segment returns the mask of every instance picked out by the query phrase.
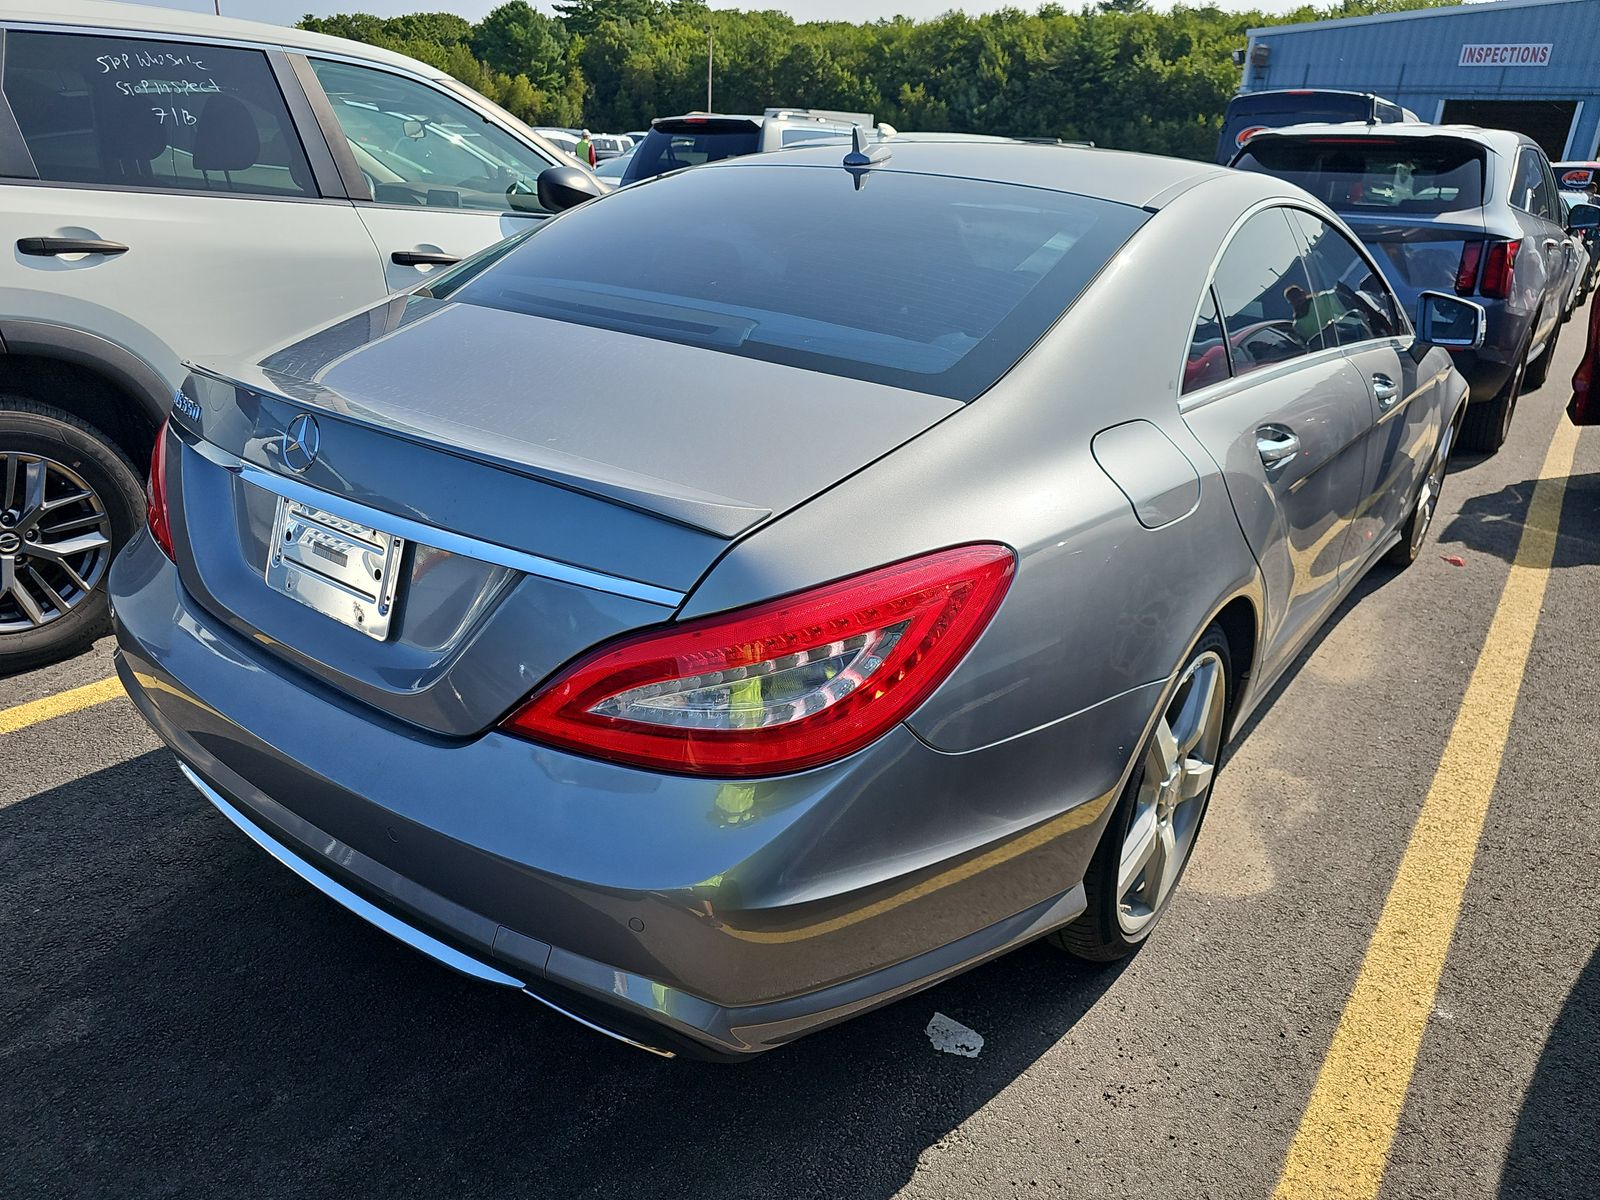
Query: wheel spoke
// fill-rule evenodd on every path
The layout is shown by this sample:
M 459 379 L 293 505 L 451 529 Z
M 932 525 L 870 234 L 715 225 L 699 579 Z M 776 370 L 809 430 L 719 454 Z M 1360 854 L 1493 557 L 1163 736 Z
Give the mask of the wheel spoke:
M 1214 765 L 1196 757 L 1189 757 L 1185 762 L 1179 793 L 1179 802 L 1186 802 L 1202 796 L 1210 786 L 1215 770 Z
M 1157 783 L 1168 780 L 1181 763 L 1182 751 L 1169 721 L 1164 717 L 1158 723 L 1152 739 L 1150 754 L 1151 761 L 1146 769 L 1156 777 L 1151 781 Z
M 26 588 L 17 575 L 14 558 L 0 558 L 0 595 L 11 595 L 30 622 L 35 626 L 42 625 L 45 619 L 44 613 L 33 596 Z
M 59 613 L 64 613 L 71 606 L 37 569 L 28 563 L 26 570 L 36 584 L 46 595 Z
M 81 529 L 95 527 L 102 527 L 108 523 L 108 517 L 103 513 L 97 512 L 84 516 L 67 520 L 47 528 L 40 524 L 40 532 L 43 537 L 54 537 Z
M 33 524 L 44 503 L 46 472 L 46 464 L 41 460 L 35 460 L 24 464 L 20 507 L 21 517 L 17 526 L 18 530 L 25 530 Z
M 1158 824 L 1158 840 L 1160 844 L 1160 874 L 1148 882 L 1146 889 L 1146 900 L 1152 911 L 1158 908 L 1174 885 L 1180 865 L 1174 829 L 1170 821 Z
M 94 499 L 94 494 L 86 489 L 69 495 L 55 497 L 40 504 L 38 511 L 39 515 L 46 513 L 73 503 Z
M 10 505 L 16 490 L 19 458 L 17 454 L 6 454 L 5 459 L 5 476 L 3 488 L 0 492 L 0 511 L 7 509 Z
M 1160 840 L 1154 807 L 1149 807 L 1137 815 L 1133 826 L 1124 842 L 1118 874 L 1118 886 L 1117 893 L 1120 900 L 1126 899 L 1128 891 L 1159 849 Z
M 1186 756 L 1202 741 L 1208 729 L 1212 712 L 1219 693 L 1221 671 L 1214 659 L 1204 659 L 1196 666 L 1190 680 L 1187 693 L 1178 714 L 1172 722 L 1174 735 L 1181 754 Z
M 109 538 L 98 530 L 52 543 L 38 542 L 26 544 L 25 552 L 37 555 L 65 565 L 66 559 L 80 555 L 110 545 Z

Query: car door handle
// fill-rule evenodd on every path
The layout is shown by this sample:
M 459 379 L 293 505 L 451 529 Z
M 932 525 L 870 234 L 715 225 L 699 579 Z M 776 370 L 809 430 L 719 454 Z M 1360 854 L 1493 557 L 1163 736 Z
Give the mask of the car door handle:
M 1267 425 L 1256 429 L 1256 442 L 1258 453 L 1264 466 L 1269 473 L 1282 469 L 1299 454 L 1301 446 L 1298 436 L 1283 426 Z
M 106 240 L 43 237 L 26 237 L 17 240 L 16 245 L 18 252 L 25 255 L 41 257 L 75 254 L 116 255 L 128 252 L 129 246 Z
M 1377 373 L 1372 376 L 1373 393 L 1380 407 L 1386 410 L 1393 407 L 1399 398 L 1399 388 L 1390 377 L 1381 373 Z
M 1545 238 L 1541 246 L 1547 251 L 1553 248 L 1559 243 L 1559 239 L 1553 238 Z
M 435 265 L 440 266 L 452 265 L 461 261 L 460 256 L 451 255 L 447 253 L 397 250 L 391 254 L 391 260 L 395 265 L 410 266 Z

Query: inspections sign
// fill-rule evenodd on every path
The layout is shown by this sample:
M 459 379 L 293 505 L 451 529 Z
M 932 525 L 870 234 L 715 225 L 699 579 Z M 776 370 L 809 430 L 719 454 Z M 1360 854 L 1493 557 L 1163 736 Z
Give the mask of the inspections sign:
M 1458 65 L 1464 67 L 1502 67 L 1511 66 L 1544 67 L 1549 65 L 1553 44 L 1463 44 Z

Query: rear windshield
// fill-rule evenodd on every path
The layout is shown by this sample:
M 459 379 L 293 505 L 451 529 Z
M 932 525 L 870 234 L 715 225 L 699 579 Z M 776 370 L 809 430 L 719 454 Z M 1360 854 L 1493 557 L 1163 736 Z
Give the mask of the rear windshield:
M 748 165 L 688 173 L 612 194 L 545 225 L 482 272 L 459 275 L 432 293 L 465 302 L 552 318 L 966 400 L 980 394 L 1029 350 L 1148 215 L 1130 206 L 1037 188 L 877 169 L 860 180 L 841 167 Z
M 1410 138 L 1388 142 L 1359 138 L 1278 138 L 1252 143 L 1235 165 L 1238 169 L 1269 174 L 1297 184 L 1338 211 L 1376 213 L 1436 213 L 1481 207 L 1483 200 L 1484 153 L 1481 147 L 1461 140 Z
M 1364 95 L 1318 92 L 1300 93 L 1257 93 L 1238 96 L 1229 102 L 1226 115 L 1229 120 L 1237 116 L 1249 116 L 1253 118 L 1273 118 L 1294 117 L 1298 120 L 1333 119 L 1366 119 L 1372 110 L 1372 99 Z
M 752 127 L 733 131 L 665 132 L 653 129 L 636 150 L 624 178 L 625 182 L 634 182 L 680 168 L 752 153 L 758 149 L 759 130 Z

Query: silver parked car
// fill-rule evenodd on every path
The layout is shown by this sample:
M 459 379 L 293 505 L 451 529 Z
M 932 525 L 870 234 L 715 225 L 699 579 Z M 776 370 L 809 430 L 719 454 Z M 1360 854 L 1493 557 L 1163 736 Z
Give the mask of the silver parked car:
M 1463 429 L 1463 446 L 1491 454 L 1504 443 L 1522 387 L 1538 388 L 1547 376 L 1580 267 L 1580 256 L 1568 232 L 1600 226 L 1600 210 L 1589 204 L 1575 207 L 1568 222 L 1550 163 L 1536 141 L 1512 131 L 1409 123 L 1308 125 L 1259 132 L 1249 139 L 1232 164 L 1239 169 L 1270 173 L 1302 187 L 1332 207 L 1368 245 L 1403 300 L 1434 289 L 1477 298 L 1488 312 L 1488 331 L 1483 346 L 1455 351 L 1455 362 L 1471 383 L 1473 403 Z
M 245 834 L 327 895 L 429 956 L 657 1052 L 747 1056 L 896 998 L 1043 934 L 1087 960 L 1126 956 L 1152 935 L 1189 858 L 1227 741 L 1356 581 L 1380 558 L 1409 562 L 1425 537 L 1468 391 L 1443 348 L 1481 337 L 1483 310 L 1451 295 L 1423 296 L 1418 333 L 1371 260 L 1332 212 L 1277 179 L 1173 160 L 1052 146 L 926 141 L 811 147 L 688 170 L 588 202 L 400 297 L 254 362 L 208 362 L 191 377 L 154 456 L 150 526 L 115 562 L 111 584 L 123 683 L 202 793 Z

